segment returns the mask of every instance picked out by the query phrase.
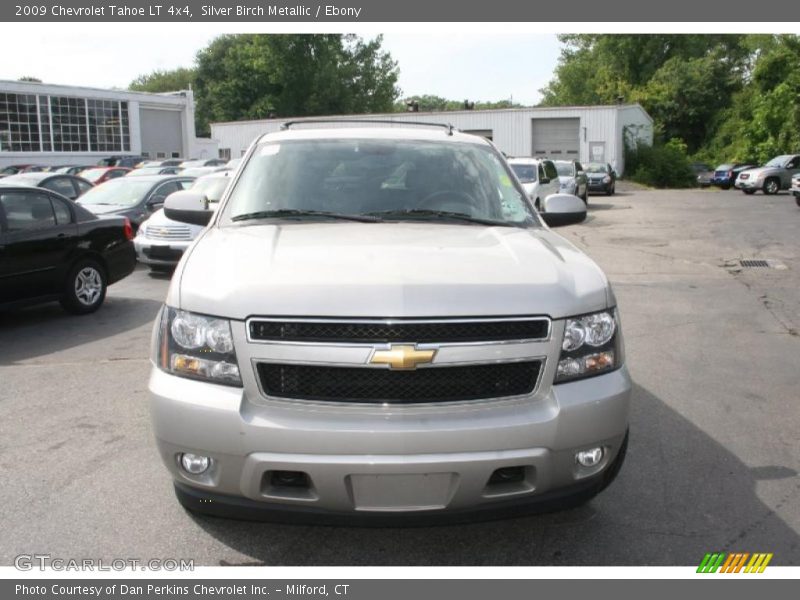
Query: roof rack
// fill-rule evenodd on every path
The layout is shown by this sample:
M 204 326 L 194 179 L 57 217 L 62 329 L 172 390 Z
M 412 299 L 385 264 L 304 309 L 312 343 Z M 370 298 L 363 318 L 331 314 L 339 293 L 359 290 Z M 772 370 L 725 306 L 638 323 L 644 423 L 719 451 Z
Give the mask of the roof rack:
M 353 119 L 347 118 L 341 119 L 315 118 L 313 119 L 308 119 L 288 121 L 281 124 L 280 128 L 282 131 L 290 129 L 293 125 L 312 124 L 343 123 L 368 124 L 414 125 L 418 126 L 437 127 L 447 129 L 447 135 L 452 136 L 455 128 L 452 124 L 447 123 L 412 121 L 384 119 Z

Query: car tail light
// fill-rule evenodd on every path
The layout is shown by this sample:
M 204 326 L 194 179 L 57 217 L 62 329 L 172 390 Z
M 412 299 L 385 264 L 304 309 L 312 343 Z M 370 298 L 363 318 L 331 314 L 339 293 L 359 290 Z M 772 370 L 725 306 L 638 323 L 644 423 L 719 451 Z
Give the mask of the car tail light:
M 124 224 L 124 235 L 128 241 L 132 241 L 134 238 L 134 234 L 132 225 L 129 218 L 125 217 Z

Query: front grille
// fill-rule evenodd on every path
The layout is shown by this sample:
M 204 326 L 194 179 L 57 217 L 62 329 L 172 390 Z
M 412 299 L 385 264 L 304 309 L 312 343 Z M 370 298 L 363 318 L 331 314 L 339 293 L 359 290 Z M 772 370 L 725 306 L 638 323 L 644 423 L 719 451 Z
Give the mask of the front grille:
M 432 320 L 424 321 L 378 320 L 360 321 L 356 320 L 318 321 L 262 320 L 254 319 L 249 322 L 249 336 L 252 341 L 293 341 L 318 342 L 375 343 L 411 342 L 420 343 L 476 342 L 507 341 L 535 339 L 546 339 L 549 334 L 549 320 L 545 318 L 522 318 L 511 320 Z
M 150 239 L 163 240 L 186 241 L 191 241 L 192 237 L 191 231 L 189 227 L 180 225 L 161 225 L 159 226 L 155 226 L 147 227 L 145 231 L 145 237 Z
M 403 371 L 363 367 L 336 367 L 263 363 L 257 364 L 257 371 L 264 393 L 273 397 L 336 402 L 405 404 L 478 400 L 529 394 L 534 390 L 541 366 L 540 360 L 510 363 L 445 367 L 432 367 Z

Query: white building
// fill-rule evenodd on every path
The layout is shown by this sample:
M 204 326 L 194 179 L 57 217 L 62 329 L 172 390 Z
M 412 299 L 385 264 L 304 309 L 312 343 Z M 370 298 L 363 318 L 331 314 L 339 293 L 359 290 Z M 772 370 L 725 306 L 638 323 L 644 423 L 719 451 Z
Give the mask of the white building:
M 157 94 L 13 81 L 0 81 L 0 168 L 15 164 L 57 165 L 62 164 L 95 164 L 102 158 L 114 155 L 141 155 L 151 158 L 216 158 L 218 153 L 216 143 L 195 136 L 193 95 L 191 91 Z
M 599 106 L 450 111 L 446 112 L 417 112 L 359 115 L 352 118 L 399 121 L 446 122 L 463 131 L 478 134 L 493 140 L 500 150 L 511 156 L 546 156 L 553 159 L 574 159 L 583 162 L 609 162 L 621 175 L 624 171 L 624 135 L 631 141 L 638 140 L 652 145 L 653 137 L 653 120 L 638 103 L 621 105 Z M 221 156 L 231 158 L 243 155 L 253 140 L 263 133 L 278 131 L 282 122 L 302 119 L 276 119 L 211 123 L 211 137 L 218 143 Z M 349 118 L 337 115 L 333 120 Z

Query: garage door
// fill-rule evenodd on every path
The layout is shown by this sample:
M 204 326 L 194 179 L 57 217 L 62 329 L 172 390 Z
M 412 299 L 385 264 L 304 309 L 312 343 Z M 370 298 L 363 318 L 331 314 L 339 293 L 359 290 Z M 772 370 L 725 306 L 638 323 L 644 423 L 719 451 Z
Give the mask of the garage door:
M 579 156 L 579 140 L 580 118 L 538 118 L 532 120 L 532 135 L 533 143 L 532 156 L 545 156 L 556 159 L 572 159 L 577 160 Z
M 152 158 L 167 158 L 182 155 L 182 131 L 181 112 L 176 111 L 142 108 L 140 114 L 141 145 L 143 153 Z

